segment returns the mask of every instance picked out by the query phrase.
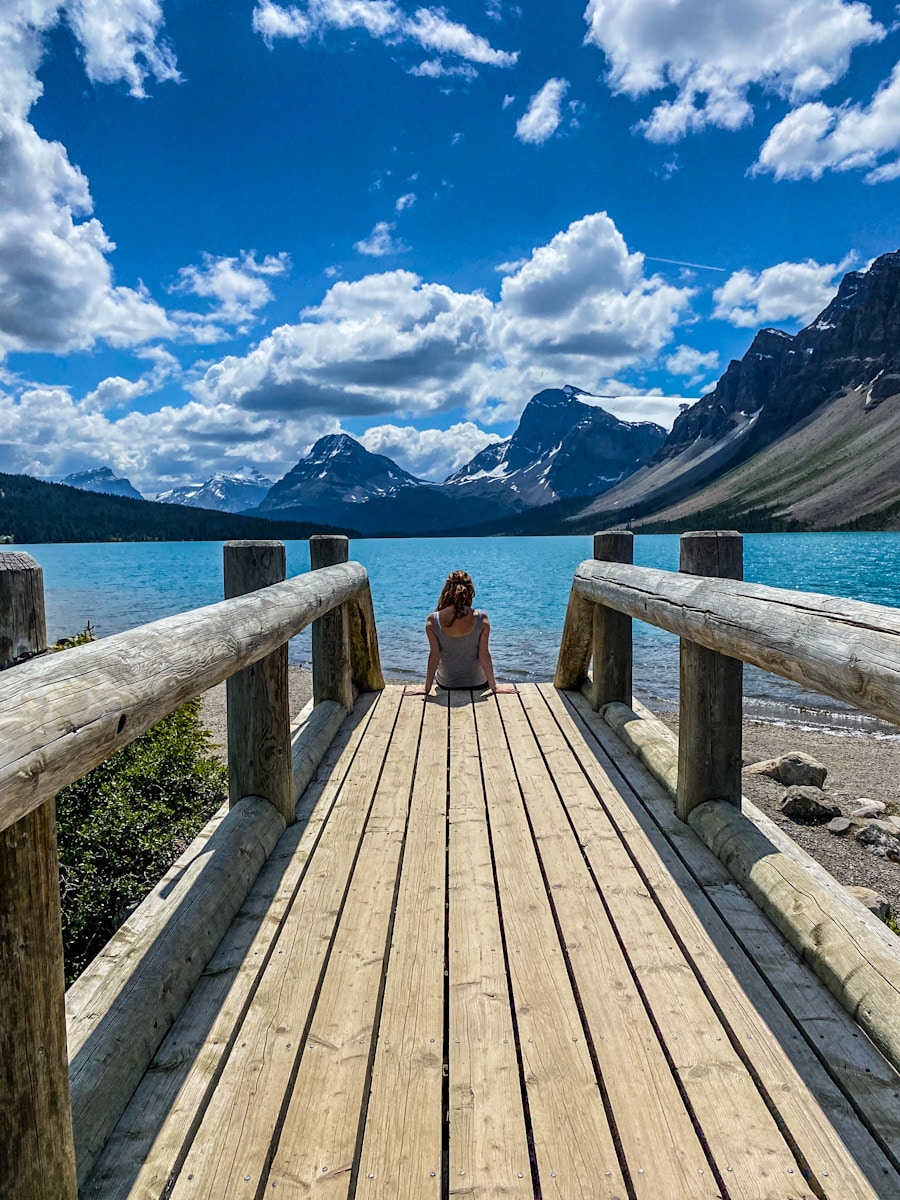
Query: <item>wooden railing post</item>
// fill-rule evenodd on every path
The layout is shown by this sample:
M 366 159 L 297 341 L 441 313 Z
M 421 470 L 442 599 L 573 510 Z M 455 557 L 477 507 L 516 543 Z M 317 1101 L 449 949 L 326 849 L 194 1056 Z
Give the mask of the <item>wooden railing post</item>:
M 77 1187 L 69 1084 L 65 1016 L 65 986 L 54 800 L 50 799 L 0 833 L 0 1158 L 0 1200 L 77 1200 Z M 47 649 L 41 568 L 30 555 L 19 552 L 0 553 L 0 667 L 9 667 L 18 657 Z
M 620 702 L 630 706 L 632 701 L 632 621 L 630 617 L 600 604 L 593 604 L 593 656 L 591 706 L 597 712 L 607 703 Z M 633 564 L 633 533 L 626 530 L 612 530 L 594 533 L 594 558 L 601 561 Z
M 246 796 L 258 796 L 269 800 L 290 826 L 295 818 L 295 800 L 293 788 L 288 681 L 288 647 L 286 643 L 264 658 L 229 677 L 226 684 L 227 710 L 229 796 L 232 807 Z M 279 541 L 231 541 L 224 545 L 224 569 L 225 599 L 231 599 L 286 580 L 285 546 Z
M 742 691 L 743 663 L 682 638 L 680 644 L 680 695 L 679 744 L 676 813 L 684 821 L 695 807 L 709 800 L 723 800 L 739 806 L 741 801 Z M 687 574 L 743 580 L 743 537 L 735 531 L 686 532 L 681 538 L 680 571 Z
M 337 701 L 350 711 L 353 705 L 353 698 L 349 640 L 349 619 L 346 605 L 342 605 L 316 620 L 312 624 L 313 698 L 315 705 L 326 699 Z M 349 561 L 349 545 L 347 537 L 340 535 L 313 535 L 310 539 L 310 563 L 313 570 L 324 568 Z

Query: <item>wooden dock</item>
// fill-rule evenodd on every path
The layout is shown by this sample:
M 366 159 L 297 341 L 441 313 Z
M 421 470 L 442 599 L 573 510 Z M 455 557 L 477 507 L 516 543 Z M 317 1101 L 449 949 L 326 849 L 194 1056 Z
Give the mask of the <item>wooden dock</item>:
M 660 789 L 586 710 L 546 686 L 496 698 L 465 693 L 426 702 L 395 687 L 360 699 L 301 803 L 301 819 L 283 837 L 119 1123 L 81 1195 L 91 1200 L 351 1197 L 355 1200 L 440 1200 L 448 1195 L 673 1200 L 900 1197 L 898 1076 L 689 829 L 678 830 Z
M 736 534 L 685 534 L 678 574 L 631 566 L 630 533 L 598 534 L 594 556 L 576 569 L 555 681 L 496 696 L 465 691 L 424 698 L 383 683 L 368 577 L 340 537 L 315 540 L 310 573 L 284 580 L 284 548 L 275 542 L 226 545 L 226 601 L 58 655 L 46 655 L 40 568 L 25 554 L 0 559 L 0 652 L 15 667 L 0 678 L 0 1200 L 451 1200 L 900 1200 L 900 941 L 740 795 L 740 659 L 807 683 L 900 725 L 900 613 L 873 605 L 741 583 Z M 222 809 L 64 996 L 53 796 L 188 698 L 228 677 L 230 806 Z M 631 696 L 631 619 L 648 619 L 682 638 L 680 743 Z M 287 709 L 287 639 L 312 622 L 314 702 L 292 722 Z

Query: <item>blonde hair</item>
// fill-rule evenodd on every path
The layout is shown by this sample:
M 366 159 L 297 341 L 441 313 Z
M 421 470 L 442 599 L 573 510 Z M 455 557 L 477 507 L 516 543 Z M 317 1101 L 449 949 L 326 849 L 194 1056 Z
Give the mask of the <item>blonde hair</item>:
M 437 605 L 437 611 L 452 606 L 454 610 L 453 620 L 463 616 L 466 608 L 470 606 L 475 594 L 475 588 L 471 577 L 466 571 L 458 570 L 450 573 L 443 586 Z

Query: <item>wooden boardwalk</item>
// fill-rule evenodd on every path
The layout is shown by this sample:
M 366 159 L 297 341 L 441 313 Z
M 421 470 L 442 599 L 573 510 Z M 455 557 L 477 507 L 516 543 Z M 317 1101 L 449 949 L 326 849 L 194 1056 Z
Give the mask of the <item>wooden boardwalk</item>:
M 362 1200 L 444 1200 L 448 1197 L 539 1197 L 563 1200 L 760 1200 L 900 1198 L 900 1078 L 687 826 L 677 820 L 662 790 L 581 702 L 542 685 L 497 698 L 461 694 L 428 703 L 395 687 L 361 697 L 303 797 L 298 822 L 285 833 L 126 1110 L 81 1195 L 92 1200 L 262 1200 L 316 1196 Z

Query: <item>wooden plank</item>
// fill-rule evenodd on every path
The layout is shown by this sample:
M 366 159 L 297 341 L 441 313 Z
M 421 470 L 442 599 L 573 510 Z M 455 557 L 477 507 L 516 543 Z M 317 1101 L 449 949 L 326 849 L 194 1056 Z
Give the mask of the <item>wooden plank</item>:
M 648 866 L 645 859 L 654 857 L 649 843 L 639 849 L 640 874 L 622 841 L 622 824 L 612 821 L 598 802 L 579 765 L 565 749 L 565 739 L 547 723 L 541 729 L 542 747 L 586 855 L 598 880 L 678 1079 L 704 1135 L 709 1151 L 732 1197 L 756 1200 L 761 1196 L 813 1196 L 800 1180 L 798 1166 L 744 1063 L 729 1040 L 727 1032 L 655 901 L 660 893 L 669 906 L 677 893 L 665 877 L 657 879 L 658 893 L 646 885 Z M 609 778 L 603 781 L 603 803 L 618 810 L 621 806 Z
M 197 982 L 285 828 L 283 817 L 264 799 L 249 796 L 232 807 L 194 859 L 165 886 L 156 889 L 114 935 L 102 953 L 107 961 L 97 988 L 78 983 L 70 989 L 68 1017 L 71 1095 L 79 1184 L 86 1177 L 131 1098 L 159 1046 L 187 1002 Z
M 900 610 L 875 604 L 724 579 L 699 578 L 650 568 L 585 560 L 575 571 L 572 594 L 588 602 L 599 602 L 723 654 L 728 655 L 834 697 L 894 724 L 900 724 Z M 575 688 L 582 682 L 575 677 L 556 685 Z
M 900 1076 L 754 903 L 734 881 L 726 869 L 691 829 L 674 816 L 670 795 L 585 706 L 576 700 L 578 714 L 593 739 L 602 762 L 615 769 L 636 793 L 650 817 L 686 866 L 695 884 L 699 885 L 759 974 L 746 976 L 744 984 L 758 1009 L 764 1011 L 774 998 L 793 1020 L 794 1027 L 770 1020 L 783 1044 L 791 1043 L 793 1060 L 858 1162 L 873 1176 L 883 1174 L 886 1165 L 879 1156 L 873 1157 L 870 1139 L 860 1127 L 861 1120 L 896 1171 L 900 1168 Z M 803 1064 L 809 1053 L 795 1044 L 801 1037 L 823 1065 L 830 1079 Z M 740 971 L 742 959 L 728 958 L 734 970 Z
M 690 813 L 690 825 L 797 950 L 825 984 L 895 1066 L 900 1067 L 900 1028 L 895 1018 L 900 1002 L 900 945 L 894 935 L 764 813 L 744 798 L 740 812 L 731 806 L 701 805 Z M 654 729 L 653 742 L 675 744 L 674 734 L 642 706 L 640 720 L 625 720 L 629 739 L 637 745 L 632 732 L 636 723 Z M 670 793 L 674 788 L 674 779 L 664 771 L 664 760 L 654 753 L 645 760 Z M 622 719 L 619 712 L 611 714 L 617 723 Z
M 450 699 L 449 850 L 448 876 L 449 916 L 448 966 L 449 974 L 449 1139 L 448 1174 L 451 1196 L 533 1198 L 529 1151 L 509 992 L 486 818 L 485 799 L 470 693 L 453 692 Z
M 354 596 L 367 580 L 365 569 L 358 563 L 347 563 L 303 575 L 254 593 L 163 619 L 95 642 L 22 664 L 17 670 L 0 673 L 0 829 L 5 828 L 143 733 L 176 707 L 272 652 L 320 615 Z
M 448 715 L 445 701 L 426 703 L 393 928 L 390 955 L 354 1200 L 438 1200 L 442 1183 L 442 1109 L 444 1026 L 444 989 Z M 421 698 L 405 699 L 404 706 L 424 708 Z
M 271 1143 L 285 1095 L 296 1070 L 311 1007 L 317 994 L 339 915 L 399 707 L 400 691 L 389 688 L 380 698 L 350 772 L 324 830 L 302 884 L 284 922 L 276 948 L 254 996 L 232 1051 L 171 1194 L 177 1200 L 224 1200 L 231 1197 L 254 1196 L 270 1162 Z
M 330 1197 L 347 1197 L 354 1183 L 361 1119 L 379 1018 L 379 1001 L 389 949 L 389 939 L 423 713 L 422 702 L 407 701 L 401 708 L 339 923 L 322 988 L 304 1044 L 302 1057 L 283 1122 L 269 1122 L 274 1131 L 272 1164 L 265 1184 L 285 1200 L 322 1193 Z
M 592 825 L 614 826 L 631 856 L 638 861 L 646 887 L 645 897 L 632 897 L 633 920 L 627 943 L 640 978 L 648 967 L 645 988 L 664 1038 L 682 1054 L 694 1035 L 694 1027 L 664 995 L 654 998 L 657 981 L 652 930 L 683 948 L 686 968 L 680 1001 L 696 987 L 691 978 L 702 980 L 711 1031 L 720 1024 L 723 1094 L 718 1094 L 715 1071 L 699 1077 L 688 1069 L 683 1075 L 684 1084 L 720 1169 L 733 1168 L 726 1176 L 730 1194 L 758 1197 L 761 1171 L 774 1196 L 814 1194 L 800 1176 L 800 1160 L 807 1164 L 819 1193 L 841 1200 L 897 1194 L 884 1190 L 884 1177 L 867 1179 L 804 1078 L 808 1072 L 827 1085 L 827 1076 L 811 1055 L 801 1075 L 791 1058 L 802 1043 L 790 1037 L 787 1016 L 763 989 L 747 993 L 758 977 L 702 893 L 637 800 L 628 805 L 566 714 L 564 700 L 551 689 L 541 689 L 546 703 L 562 717 L 564 735 L 585 769 L 580 802 L 569 807 L 588 839 Z M 750 1088 L 741 1096 L 740 1081 L 748 1067 L 760 1088 L 755 1100 Z M 776 1135 L 773 1117 L 800 1157 L 796 1161 Z M 602 794 L 602 806 L 585 786 L 588 774 Z M 739 1049 L 728 1068 L 728 1036 Z M 604 863 L 598 870 L 612 880 L 614 867 Z M 763 1119 L 760 1101 L 765 1099 L 770 1119 Z M 609 893 L 611 906 L 618 890 L 612 883 Z M 669 924 L 660 924 L 663 911 Z
M 589 872 L 535 738 L 547 744 L 550 715 L 541 701 L 529 703 L 529 688 L 522 697 L 498 696 L 503 723 L 541 862 L 609 1101 L 636 1196 L 647 1200 L 719 1197 L 718 1187 L 618 941 L 595 884 Z
M 626 1187 L 576 1001 L 571 986 L 494 697 L 483 697 L 474 704 L 506 948 L 541 1196 L 582 1199 L 588 1185 L 594 1197 L 621 1198 Z
M 159 1200 L 180 1168 L 238 1032 L 257 985 L 275 947 L 285 918 L 322 830 L 339 795 L 372 715 L 374 697 L 362 698 L 320 764 L 318 775 L 297 807 L 297 822 L 280 840 L 197 985 L 187 1005 L 160 1048 L 82 1190 L 82 1200 L 126 1200 L 130 1196 Z

